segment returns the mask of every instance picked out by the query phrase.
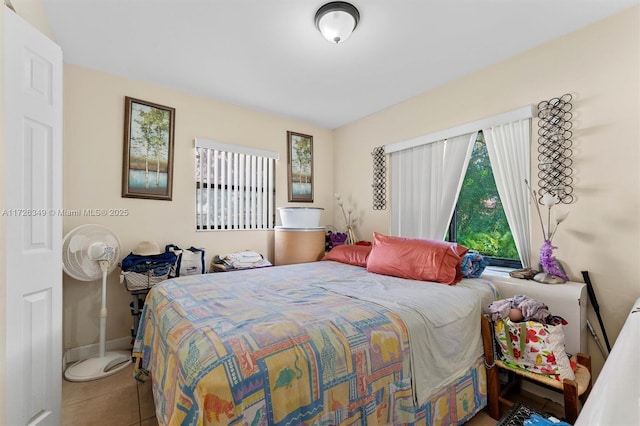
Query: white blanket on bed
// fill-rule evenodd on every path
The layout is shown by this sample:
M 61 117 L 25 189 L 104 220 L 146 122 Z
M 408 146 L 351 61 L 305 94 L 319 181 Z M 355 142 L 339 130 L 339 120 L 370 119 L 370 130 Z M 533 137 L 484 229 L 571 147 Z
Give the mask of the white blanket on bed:
M 450 384 L 465 371 L 483 353 L 480 328 L 480 316 L 483 308 L 496 299 L 493 290 L 485 280 L 465 279 L 453 287 L 436 283 L 415 281 L 381 275 L 369 274 L 365 279 L 353 278 L 334 283 L 315 284 L 330 291 L 348 296 L 377 303 L 397 313 L 407 325 L 409 336 L 414 395 L 418 406 L 426 401 L 439 389 Z

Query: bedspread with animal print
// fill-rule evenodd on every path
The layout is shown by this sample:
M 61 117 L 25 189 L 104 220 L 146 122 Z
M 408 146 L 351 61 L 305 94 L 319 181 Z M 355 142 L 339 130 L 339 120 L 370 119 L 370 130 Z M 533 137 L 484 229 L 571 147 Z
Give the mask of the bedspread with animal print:
M 134 356 L 138 358 L 136 373 L 138 377 L 148 374 L 152 377 L 157 421 L 162 425 L 241 424 L 253 425 L 346 424 L 392 424 L 413 423 L 421 415 L 413 397 L 408 331 L 401 317 L 382 305 L 329 291 L 322 286 L 360 277 L 365 269 L 333 262 L 305 264 L 183 277 L 163 282 L 152 289 L 147 297 L 134 347 Z

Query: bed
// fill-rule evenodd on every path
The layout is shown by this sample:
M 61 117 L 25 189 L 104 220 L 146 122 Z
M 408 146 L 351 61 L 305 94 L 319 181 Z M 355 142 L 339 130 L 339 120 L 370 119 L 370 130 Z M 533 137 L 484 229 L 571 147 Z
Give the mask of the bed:
M 465 279 L 451 286 L 372 273 L 363 267 L 329 260 L 302 264 L 176 278 L 157 285 L 148 293 L 134 347 L 137 378 L 151 377 L 157 418 L 160 425 L 247 424 L 253 425 L 458 424 L 463 423 L 486 405 L 486 389 L 479 321 L 481 310 L 497 297 L 495 290 L 487 280 Z

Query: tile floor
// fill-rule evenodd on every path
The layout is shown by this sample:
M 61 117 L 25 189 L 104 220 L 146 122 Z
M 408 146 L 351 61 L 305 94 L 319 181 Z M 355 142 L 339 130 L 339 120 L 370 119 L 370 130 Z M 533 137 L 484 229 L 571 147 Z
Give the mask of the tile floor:
M 66 426 L 158 426 L 155 414 L 155 410 L 150 382 L 142 384 L 137 382 L 133 377 L 133 365 L 129 368 L 103 379 L 86 382 L 69 382 L 63 379 L 62 394 L 62 424 Z M 548 412 L 560 419 L 563 415 L 563 407 L 550 400 L 524 392 L 514 398 L 530 407 L 539 411 Z M 485 408 L 465 424 L 471 426 L 494 426 L 497 422 L 489 416 Z M 508 413 L 508 407 L 502 407 L 502 415 Z
M 137 382 L 133 377 L 133 363 L 131 367 L 113 375 L 99 380 L 84 382 L 69 382 L 63 379 L 62 392 L 62 424 L 66 426 L 157 426 L 151 386 L 150 382 L 142 384 Z

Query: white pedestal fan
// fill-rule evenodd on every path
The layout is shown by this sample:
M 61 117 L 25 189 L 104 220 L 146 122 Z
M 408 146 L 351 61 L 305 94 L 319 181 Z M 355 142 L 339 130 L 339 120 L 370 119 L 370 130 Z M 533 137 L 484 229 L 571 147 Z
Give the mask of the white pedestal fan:
M 93 281 L 102 277 L 102 302 L 99 315 L 100 319 L 99 356 L 86 359 L 75 363 L 65 370 L 65 378 L 70 381 L 79 382 L 99 379 L 118 372 L 127 367 L 131 361 L 131 353 L 127 351 L 105 351 L 107 309 L 106 304 L 106 289 L 107 275 L 116 267 L 120 253 L 120 243 L 118 238 L 111 230 L 99 225 L 89 224 L 77 227 L 68 233 L 64 238 L 62 251 L 64 271 L 73 278 L 82 281 Z

